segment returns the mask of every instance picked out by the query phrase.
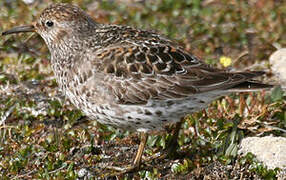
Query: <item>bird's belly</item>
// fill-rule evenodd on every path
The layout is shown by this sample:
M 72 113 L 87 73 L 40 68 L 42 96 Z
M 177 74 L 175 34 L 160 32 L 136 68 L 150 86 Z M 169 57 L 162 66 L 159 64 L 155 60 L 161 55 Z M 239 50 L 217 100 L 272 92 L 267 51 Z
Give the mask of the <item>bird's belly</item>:
M 158 100 L 150 101 L 145 105 L 133 105 L 111 104 L 104 103 L 100 104 L 96 104 L 67 91 L 66 94 L 69 98 L 72 103 L 79 109 L 83 111 L 87 116 L 103 124 L 108 125 L 119 128 L 132 131 L 159 131 L 163 129 L 166 124 L 178 122 L 181 118 L 190 113 L 198 111 L 204 108 L 213 100 L 219 95 L 217 94 L 210 95 L 206 96 L 205 94 L 193 96 L 187 98 L 174 100 Z

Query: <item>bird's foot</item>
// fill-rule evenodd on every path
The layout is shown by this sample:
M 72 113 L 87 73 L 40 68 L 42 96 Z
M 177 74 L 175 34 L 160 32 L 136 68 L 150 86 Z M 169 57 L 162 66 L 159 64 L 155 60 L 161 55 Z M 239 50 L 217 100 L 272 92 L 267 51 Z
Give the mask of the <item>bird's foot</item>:
M 178 153 L 177 154 L 176 148 L 169 148 L 161 152 L 158 152 L 152 155 L 153 156 L 149 156 L 147 157 L 143 156 L 142 159 L 145 162 L 149 162 L 154 160 L 157 159 L 161 160 L 166 158 L 170 158 L 177 157 Z
M 126 167 L 111 166 L 105 167 L 108 169 L 116 171 L 115 175 L 116 173 L 116 175 L 118 174 L 122 174 L 126 173 L 135 172 L 139 170 L 140 164 L 134 164 L 130 165 Z
M 176 137 L 172 137 L 172 138 L 169 142 L 167 146 L 167 150 L 166 148 L 165 150 L 154 154 L 154 155 L 148 157 L 144 157 L 143 155 L 142 159 L 144 162 L 148 162 L 153 160 L 158 159 L 173 158 L 178 156 L 178 154 L 177 150 L 179 147 L 179 145 L 177 141 L 178 135 L 174 136 Z

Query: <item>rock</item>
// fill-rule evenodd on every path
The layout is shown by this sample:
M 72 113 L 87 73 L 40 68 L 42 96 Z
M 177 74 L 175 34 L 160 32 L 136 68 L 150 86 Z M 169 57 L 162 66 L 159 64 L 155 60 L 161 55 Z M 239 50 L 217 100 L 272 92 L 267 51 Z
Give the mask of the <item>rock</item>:
M 258 160 L 262 162 L 270 169 L 274 169 L 278 167 L 279 168 L 283 170 L 286 170 L 286 138 L 282 137 L 277 137 L 268 136 L 264 137 L 248 137 L 243 139 L 240 145 L 239 153 L 242 154 L 246 154 L 250 152 L 255 155 Z
M 281 84 L 282 88 L 285 89 L 286 89 L 286 48 L 283 48 L 279 49 L 272 54 L 269 59 L 271 66 L 272 71 L 276 76 Z
M 34 3 L 34 0 L 23 0 L 24 3 L 29 5 L 30 4 Z
M 85 168 L 81 168 L 78 172 L 78 177 L 81 178 L 85 179 L 89 179 L 91 174 L 92 173 L 88 172 L 90 171 Z

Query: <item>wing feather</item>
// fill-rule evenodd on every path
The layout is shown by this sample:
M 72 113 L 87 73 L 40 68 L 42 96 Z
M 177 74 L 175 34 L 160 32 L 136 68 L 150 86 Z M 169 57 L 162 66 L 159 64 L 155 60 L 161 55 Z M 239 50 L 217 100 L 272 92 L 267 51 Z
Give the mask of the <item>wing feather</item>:
M 142 39 L 142 42 L 130 43 L 131 42 L 118 43 L 99 50 L 92 57 L 98 68 L 97 72 L 103 73 L 105 77 L 104 85 L 110 88 L 110 92 L 120 104 L 146 104 L 150 99 L 155 100 L 161 100 L 183 98 L 198 93 L 210 91 L 227 89 L 261 74 L 254 72 L 250 72 L 232 73 L 213 68 L 199 60 L 198 58 L 181 49 L 181 48 L 166 41 L 165 44 L 159 43 L 160 39 L 158 40 L 153 38 L 151 43 L 146 40 Z

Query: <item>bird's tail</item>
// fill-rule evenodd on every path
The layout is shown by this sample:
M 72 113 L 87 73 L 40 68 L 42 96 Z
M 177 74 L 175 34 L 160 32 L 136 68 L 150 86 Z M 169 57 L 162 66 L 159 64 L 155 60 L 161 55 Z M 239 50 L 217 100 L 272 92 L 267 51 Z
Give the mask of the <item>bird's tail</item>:
M 245 81 L 247 82 L 243 82 L 232 87 L 228 89 L 231 92 L 250 92 L 264 90 L 265 88 L 265 90 L 273 88 L 273 85 L 272 85 L 261 83 L 257 81 Z
M 265 84 L 261 82 L 254 80 L 251 79 L 257 77 L 264 75 L 266 73 L 263 71 L 251 71 L 249 72 L 241 72 L 237 74 L 239 74 L 245 75 L 243 76 L 247 78 L 245 79 L 250 79 L 245 81 L 244 81 L 233 86 L 227 89 L 228 90 L 231 92 L 246 92 L 259 91 L 265 89 L 269 89 L 273 88 L 273 85 L 267 84 Z

